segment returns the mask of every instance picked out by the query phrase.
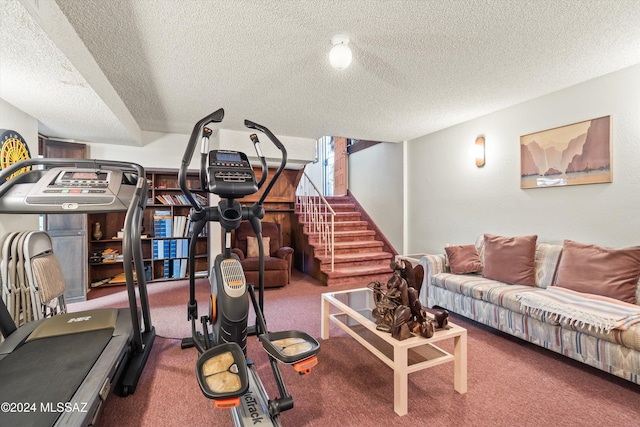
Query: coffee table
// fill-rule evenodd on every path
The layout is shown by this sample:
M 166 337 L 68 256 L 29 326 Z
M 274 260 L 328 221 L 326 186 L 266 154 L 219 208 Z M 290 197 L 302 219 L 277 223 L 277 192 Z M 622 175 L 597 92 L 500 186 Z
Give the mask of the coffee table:
M 401 341 L 392 337 L 390 333 L 378 331 L 371 312 L 375 305 L 372 289 L 362 288 L 352 290 L 322 293 L 321 338 L 329 339 L 329 321 L 331 320 L 391 368 L 394 372 L 394 411 L 399 415 L 408 414 L 408 374 L 448 362 L 454 362 L 454 390 L 461 394 L 467 391 L 467 330 L 449 322 L 450 329 L 437 329 L 432 339 L 415 336 Z M 453 355 L 433 344 L 448 339 L 453 339 Z M 337 312 L 331 313 L 331 306 L 337 308 Z

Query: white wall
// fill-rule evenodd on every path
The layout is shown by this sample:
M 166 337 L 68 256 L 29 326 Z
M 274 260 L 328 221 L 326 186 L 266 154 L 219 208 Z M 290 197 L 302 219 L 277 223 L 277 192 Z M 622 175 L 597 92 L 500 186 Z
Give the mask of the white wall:
M 308 163 L 305 167 L 305 173 L 313 183 L 322 195 L 324 195 L 324 186 L 323 182 L 324 178 L 323 175 L 324 171 L 323 164 L 323 160 L 319 159 L 317 162 L 313 163 L 314 162 Z
M 397 252 L 401 253 L 403 248 L 403 218 L 404 214 L 403 193 L 403 143 L 387 143 L 383 142 L 354 153 L 349 156 L 348 175 L 348 188 L 379 228 Z
M 0 98 L 0 129 L 17 131 L 23 138 L 27 144 L 32 157 L 37 157 L 38 153 L 38 125 L 37 120 L 18 109 L 4 100 Z M 38 215 L 12 215 L 0 214 L 0 237 L 8 232 L 13 231 L 35 229 L 39 229 Z
M 111 159 L 115 160 L 128 159 L 132 160 L 147 168 L 179 168 L 183 158 L 185 148 L 191 135 L 183 134 L 173 134 L 142 131 L 143 147 L 135 147 L 97 143 L 89 143 L 89 157 L 99 159 Z M 251 132 L 234 131 L 221 129 L 211 138 L 210 149 L 216 148 L 238 150 L 246 153 L 250 160 L 257 160 L 254 148 L 249 136 Z M 301 167 L 315 158 L 315 140 L 306 138 L 278 136 L 288 152 L 288 166 Z M 266 158 L 279 161 L 279 151 L 264 134 L 259 133 L 262 149 Z M 199 169 L 200 138 L 197 145 L 190 165 L 191 169 Z
M 169 134 L 154 132 L 142 132 L 143 146 L 128 146 L 97 143 L 87 143 L 89 150 L 88 157 L 96 159 L 109 160 L 129 160 L 139 164 L 146 168 L 180 168 L 184 150 L 189 140 L 190 135 L 176 134 Z M 199 144 L 198 142 L 190 167 L 195 169 L 199 167 Z
M 640 65 L 631 67 L 414 140 L 408 143 L 407 169 L 409 194 L 407 218 L 408 252 L 442 253 L 445 244 L 467 244 L 483 233 L 510 235 L 538 234 L 538 241 L 559 242 L 565 239 L 616 247 L 640 244 L 640 230 L 638 218 L 640 202 Z M 520 136 L 607 115 L 611 116 L 613 167 L 613 183 L 521 190 L 520 185 Z M 468 152 L 479 134 L 486 137 L 486 165 L 478 169 Z

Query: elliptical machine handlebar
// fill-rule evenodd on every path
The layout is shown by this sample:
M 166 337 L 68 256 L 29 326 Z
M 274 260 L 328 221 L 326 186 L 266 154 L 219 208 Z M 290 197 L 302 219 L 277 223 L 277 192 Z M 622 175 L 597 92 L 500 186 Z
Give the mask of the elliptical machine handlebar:
M 195 124 L 187 146 L 184 153 L 179 173 L 178 179 L 180 188 L 196 211 L 202 211 L 203 207 L 199 204 L 197 200 L 186 184 L 186 175 L 188 167 L 192 159 L 200 130 L 206 125 L 213 123 L 218 123 L 222 121 L 224 117 L 224 109 L 221 108 L 203 118 Z M 202 175 L 200 178 L 202 189 L 206 191 Z M 211 133 L 210 130 L 206 137 L 207 141 Z M 206 159 L 207 150 L 202 158 Z M 204 140 L 203 142 L 203 150 L 204 148 Z
M 287 152 L 285 147 L 273 133 L 267 128 L 254 122 L 245 119 L 244 125 L 248 128 L 257 130 L 265 134 L 280 151 L 281 153 L 281 162 L 278 169 L 269 183 L 268 187 L 262 195 L 260 199 L 256 204 L 262 205 L 265 199 L 271 190 L 277 179 L 286 166 L 287 160 Z M 258 151 L 259 149 L 259 142 L 256 134 L 252 134 L 251 138 Z M 261 160 L 265 158 L 261 155 L 261 151 L 257 154 L 261 156 Z M 263 176 L 264 174 L 265 165 L 263 165 Z M 265 181 L 262 178 L 261 182 Z

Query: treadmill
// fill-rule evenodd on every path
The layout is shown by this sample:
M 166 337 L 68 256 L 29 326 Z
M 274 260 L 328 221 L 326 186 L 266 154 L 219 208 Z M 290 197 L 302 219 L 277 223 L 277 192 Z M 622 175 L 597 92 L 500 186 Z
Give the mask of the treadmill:
M 148 194 L 145 170 L 135 163 L 103 160 L 57 159 L 38 159 L 22 160 L 0 171 L 0 214 L 16 214 L 126 212 L 122 246 L 129 307 L 121 309 L 100 309 L 59 315 L 31 322 L 17 328 L 2 300 L 0 306 L 0 331 L 5 339 L 0 346 L 0 426 L 90 426 L 95 424 L 111 391 L 123 396 L 133 393 L 147 360 L 155 338 L 155 330 L 151 322 L 144 270 L 140 228 Z M 12 176 L 21 169 L 27 172 Z M 139 304 L 136 295 L 136 280 Z

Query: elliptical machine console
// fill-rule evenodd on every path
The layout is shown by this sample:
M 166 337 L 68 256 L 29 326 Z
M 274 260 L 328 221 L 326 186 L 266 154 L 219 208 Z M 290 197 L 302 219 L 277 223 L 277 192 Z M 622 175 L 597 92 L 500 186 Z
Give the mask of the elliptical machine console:
M 209 152 L 209 164 L 207 172 L 209 191 L 224 198 L 233 198 L 253 194 L 258 191 L 255 175 L 246 155 L 244 153 L 230 150 L 213 150 Z
M 260 220 L 264 217 L 263 203 L 287 163 L 286 147 L 265 127 L 246 120 L 244 126 L 264 133 L 281 152 L 281 163 L 258 201 L 250 206 L 241 206 L 237 199 L 257 192 L 265 183 L 267 176 L 267 165 L 256 133 L 250 136 L 261 164 L 262 174 L 258 182 L 246 154 L 230 150 L 209 150 L 210 124 L 223 121 L 224 111 L 220 109 L 196 123 L 185 151 L 179 174 L 179 186 L 193 207 L 189 216 L 194 225 L 189 248 L 189 271 L 194 272 L 197 236 L 209 221 L 219 222 L 224 232 L 221 254 L 216 257 L 210 276 L 211 295 L 208 315 L 200 317 L 202 332 L 197 331 L 198 310 L 195 295 L 195 276 L 189 274 L 190 296 L 188 307 L 188 317 L 192 324 L 192 336 L 182 341 L 183 348 L 195 346 L 200 354 L 196 364 L 196 373 L 203 395 L 214 400 L 217 408 L 230 408 L 236 425 L 255 425 L 256 418 L 270 421 L 271 425 L 280 426 L 278 417 L 281 412 L 293 408 L 293 399 L 287 391 L 278 363 L 290 364 L 299 374 L 308 374 L 317 363 L 316 355 L 320 347 L 318 342 L 308 334 L 297 330 L 269 333 L 263 313 L 264 271 L 264 252 Z M 254 284 L 247 283 L 239 258 L 230 251 L 231 232 L 239 227 L 243 220 L 249 220 L 257 237 L 259 254 L 259 302 L 256 297 Z M 246 344 L 249 331 L 255 332 L 268 356 L 280 396 L 269 400 L 254 364 L 246 357 L 247 349 Z M 201 133 L 200 188 L 221 197 L 218 206 L 201 206 L 187 185 L 186 173 Z M 249 327 L 248 323 L 250 305 L 254 308 L 256 325 Z

